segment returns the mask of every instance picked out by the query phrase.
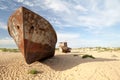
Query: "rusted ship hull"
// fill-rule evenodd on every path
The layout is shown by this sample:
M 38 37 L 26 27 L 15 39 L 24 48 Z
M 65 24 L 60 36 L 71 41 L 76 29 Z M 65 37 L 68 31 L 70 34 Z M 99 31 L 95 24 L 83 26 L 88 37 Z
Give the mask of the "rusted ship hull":
M 51 25 L 47 20 L 33 12 L 24 7 L 21 7 L 15 11 L 9 18 L 8 23 L 8 31 L 10 35 L 15 41 L 18 47 L 24 56 L 27 63 L 30 64 L 38 60 L 44 59 L 47 58 L 54 56 L 56 41 L 57 43 L 57 38 L 56 33 L 52 26 Z

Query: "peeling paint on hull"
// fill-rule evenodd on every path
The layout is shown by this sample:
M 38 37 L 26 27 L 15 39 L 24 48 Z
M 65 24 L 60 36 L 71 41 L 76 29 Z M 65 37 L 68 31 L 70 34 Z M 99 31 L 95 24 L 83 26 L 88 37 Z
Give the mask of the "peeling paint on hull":
M 30 64 L 38 60 L 40 60 L 48 58 L 54 56 L 56 41 L 57 43 L 57 36 L 55 31 L 52 26 L 47 20 L 35 13 L 30 10 L 28 10 L 28 9 L 24 7 L 22 7 L 18 8 L 9 18 L 8 23 L 8 31 L 11 37 L 13 38 L 17 45 L 20 50 L 24 56 L 27 63 Z

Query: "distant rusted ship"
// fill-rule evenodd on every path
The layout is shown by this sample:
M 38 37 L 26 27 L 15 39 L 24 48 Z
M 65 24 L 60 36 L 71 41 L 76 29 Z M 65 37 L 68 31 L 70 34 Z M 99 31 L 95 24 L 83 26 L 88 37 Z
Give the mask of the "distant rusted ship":
M 20 50 L 24 56 L 25 59 L 28 64 L 30 64 L 38 60 L 40 60 L 48 58 L 54 56 L 55 51 L 55 47 L 57 40 L 57 36 L 55 31 L 49 22 L 45 19 L 39 15 L 24 7 L 22 7 L 18 8 L 9 18 L 8 23 L 8 31 L 11 37 L 13 38 L 17 45 Z

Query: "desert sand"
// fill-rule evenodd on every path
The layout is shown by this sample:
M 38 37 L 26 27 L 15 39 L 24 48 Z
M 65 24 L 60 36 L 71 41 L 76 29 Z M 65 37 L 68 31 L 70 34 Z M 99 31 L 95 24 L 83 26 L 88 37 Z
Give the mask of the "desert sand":
M 58 51 L 55 52 L 55 56 L 51 58 L 41 62 L 37 61 L 36 62 L 29 65 L 25 62 L 23 57 L 21 53 L 19 52 L 15 53 L 11 52 L 0 52 L 0 80 L 120 80 L 120 51 L 106 51 L 102 52 L 85 50 L 82 51 L 78 50 L 72 50 L 72 52 L 70 53 L 62 53 Z M 81 56 L 85 54 L 89 54 L 94 56 L 95 58 L 96 59 L 88 58 L 82 59 L 82 57 Z M 28 72 L 33 69 L 35 69 L 39 72 L 36 74 L 32 74 L 28 73 Z M 75 56 L 76 55 L 78 56 Z

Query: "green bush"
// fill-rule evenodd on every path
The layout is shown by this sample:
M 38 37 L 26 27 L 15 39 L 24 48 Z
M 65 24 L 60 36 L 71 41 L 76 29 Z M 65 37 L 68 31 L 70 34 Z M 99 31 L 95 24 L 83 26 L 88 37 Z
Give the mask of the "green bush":
M 12 49 L 4 48 L 0 48 L 1 51 L 6 52 L 19 52 L 19 50 L 17 49 Z
M 76 54 L 75 54 L 72 56 L 80 56 Z
M 96 58 L 91 55 L 86 55 L 88 54 L 82 56 L 83 60 L 85 58 L 89 58 L 87 57 L 94 59 Z
M 4 52 L 5 52 L 9 51 L 5 48 L 2 48 L 0 49 Z
M 37 74 L 39 72 L 35 69 L 30 70 L 28 73 L 31 74 Z

